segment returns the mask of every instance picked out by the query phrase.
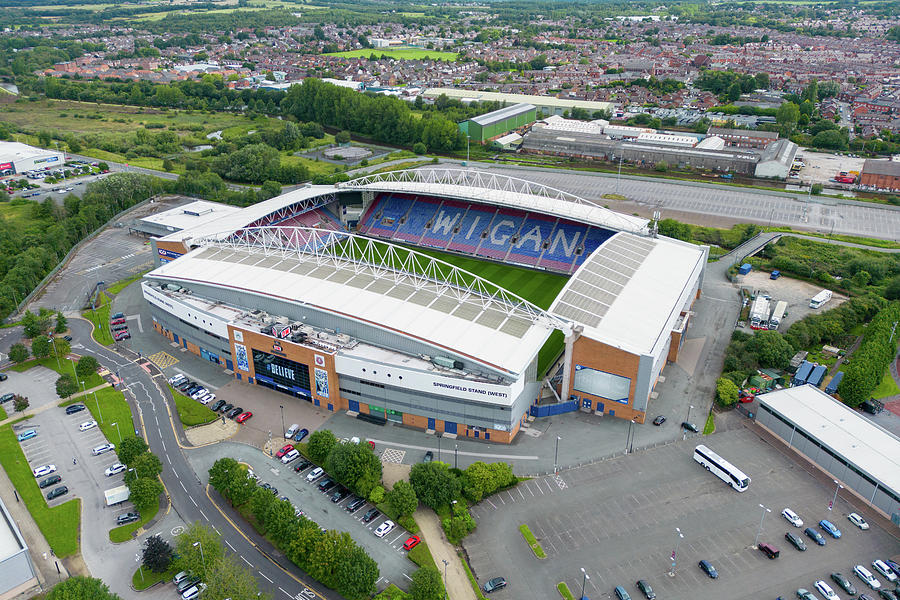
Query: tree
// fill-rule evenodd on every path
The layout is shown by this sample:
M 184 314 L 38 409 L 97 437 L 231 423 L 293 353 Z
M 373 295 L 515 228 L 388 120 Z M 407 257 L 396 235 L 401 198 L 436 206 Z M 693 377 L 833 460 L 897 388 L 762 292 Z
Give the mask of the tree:
M 142 553 L 142 564 L 155 573 L 162 573 L 167 571 L 173 558 L 173 550 L 170 544 L 159 535 L 152 535 L 146 539 Z
M 9 354 L 9 358 L 14 362 L 18 364 L 27 361 L 30 354 L 28 348 L 22 342 L 17 342 L 10 347 Z
M 414 572 L 412 576 L 412 582 L 409 589 L 409 600 L 441 600 L 444 596 L 444 588 L 440 573 L 435 566 L 427 565 Z
M 848 146 L 847 135 L 841 131 L 835 130 L 825 130 L 815 135 L 812 141 L 812 145 L 816 147 L 833 149 L 838 150 L 842 150 L 847 149 Z
M 402 516 L 409 516 L 413 514 L 418 506 L 418 500 L 415 491 L 410 483 L 404 480 L 400 480 L 395 483 L 391 491 L 387 494 L 387 498 L 395 512 Z
M 343 130 L 335 134 L 335 142 L 338 144 L 348 144 L 351 140 L 351 136 L 350 132 L 346 130 Z
M 165 171 L 170 172 L 174 170 L 174 166 L 175 166 L 172 160 L 168 158 L 167 158 L 163 160 L 162 166 Z
M 33 339 L 31 351 L 35 358 L 44 358 L 50 355 L 52 350 L 51 347 L 51 343 L 49 339 L 46 335 L 41 334 Z
M 281 185 L 279 182 L 271 180 L 266 180 L 262 185 L 258 195 L 262 199 L 266 199 L 275 197 L 281 194 Z
M 735 82 L 736 83 L 731 84 L 727 90 L 727 99 L 732 102 L 739 100 L 742 92 L 741 87 L 739 83 Z
M 61 398 L 69 397 L 78 391 L 78 385 L 73 376 L 66 373 L 59 377 L 56 382 L 56 389 L 57 395 Z
M 888 283 L 885 289 L 884 293 L 884 297 L 889 300 L 900 300 L 900 274 L 891 279 Z M 9 354 L 12 358 L 12 349 Z
M 37 315 L 27 310 L 22 316 L 21 323 L 23 326 L 23 333 L 26 338 L 34 338 L 40 336 L 50 328 L 50 318 L 51 312 L 42 308 Z
M 126 478 L 126 483 L 132 478 L 156 478 L 162 471 L 162 464 L 159 458 L 154 454 L 150 452 L 145 452 L 136 456 L 128 466 L 135 470 L 127 474 Z
M 311 460 L 319 465 L 323 464 L 334 446 L 338 443 L 336 438 L 330 430 L 319 430 L 312 433 L 307 444 L 307 452 Z
M 382 463 L 367 444 L 346 443 L 335 445 L 329 453 L 325 462 L 325 469 L 339 482 L 350 488 L 358 494 L 364 497 L 368 495 L 374 487 L 380 483 L 382 474 Z
M 131 463 L 141 454 L 148 452 L 148 446 L 142 438 L 129 436 L 123 439 L 117 447 L 116 451 L 120 462 L 131 467 Z
M 461 489 L 461 484 L 459 480 L 449 469 L 446 463 L 435 461 L 427 463 L 418 463 L 412 467 L 409 479 L 420 501 L 434 509 L 449 505 L 451 501 L 457 498 Z
M 29 405 L 29 401 L 28 398 L 17 394 L 14 397 L 13 403 L 15 411 L 21 412 L 27 409 Z
M 229 598 L 233 600 L 257 600 L 259 592 L 257 579 L 243 565 L 239 563 L 234 555 L 223 555 L 208 563 L 207 578 L 203 581 L 208 585 L 203 597 L 215 599 Z
M 62 338 L 54 338 L 51 342 L 50 348 L 51 354 L 59 358 L 63 358 L 71 352 L 71 346 L 69 342 Z
M 66 317 L 63 315 L 61 311 L 58 311 L 56 315 L 56 321 L 55 332 L 60 334 L 65 332 L 68 329 Z
M 76 365 L 76 372 L 80 378 L 84 379 L 97 372 L 100 366 L 96 358 L 90 355 L 80 357 Z
M 73 576 L 55 585 L 51 590 L 47 596 L 47 600 L 121 600 L 121 597 L 116 594 L 111 592 L 108 587 L 102 580 L 94 578 L 82 576 Z
M 277 546 L 282 547 L 287 547 L 292 538 L 297 531 L 299 524 L 292 503 L 278 499 L 270 508 L 266 517 L 266 534 L 274 540 Z
M 730 379 L 723 377 L 719 377 L 716 383 L 716 400 L 723 406 L 730 406 L 737 402 L 739 393 L 739 390 L 736 384 Z
M 413 146 L 413 152 L 418 155 L 422 155 L 426 153 L 427 149 L 424 143 L 420 142 L 416 142 Z
M 793 348 L 784 338 L 780 332 L 772 330 L 756 331 L 756 333 L 747 345 L 747 349 L 755 354 L 761 367 L 769 367 L 779 369 L 786 369 L 789 365 L 794 352 Z
M 785 102 L 780 105 L 776 112 L 776 122 L 780 127 L 783 135 L 790 135 L 796 127 L 798 121 L 800 116 L 799 106 L 792 102 Z
M 176 558 L 172 562 L 172 571 L 191 571 L 198 575 L 204 582 L 209 581 L 209 576 L 213 574 L 212 566 L 216 564 L 224 554 L 219 535 L 211 528 L 203 526 L 198 522 L 193 522 L 177 539 L 175 553 Z
M 130 493 L 129 499 L 140 512 L 144 512 L 159 502 L 159 496 L 164 492 L 164 488 L 161 482 L 156 478 L 137 478 L 127 483 Z

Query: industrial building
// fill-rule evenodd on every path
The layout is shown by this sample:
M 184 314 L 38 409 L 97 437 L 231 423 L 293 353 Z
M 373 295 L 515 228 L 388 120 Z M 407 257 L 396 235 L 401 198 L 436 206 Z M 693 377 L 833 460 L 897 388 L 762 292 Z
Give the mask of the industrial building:
M 62 166 L 65 162 L 65 154 L 59 151 L 42 149 L 17 142 L 0 141 L 0 176 L 19 174 L 29 171 Z
M 308 186 L 151 242 L 166 261 L 142 279 L 142 292 L 152 311 L 154 329 L 180 347 L 231 371 L 238 381 L 268 387 L 331 411 L 346 411 L 382 422 L 393 421 L 425 430 L 504 443 L 512 441 L 528 417 L 545 404 L 644 422 L 664 366 L 677 358 L 702 281 L 708 249 L 655 235 L 646 219 L 619 214 L 561 190 L 510 177 L 471 170 L 437 169 L 381 173 L 330 186 Z M 492 283 L 431 256 L 407 248 L 410 244 L 566 274 L 571 278 L 547 311 Z M 538 353 L 554 331 L 562 331 L 566 347 L 553 365 L 538 372 Z
M 804 455 L 845 487 L 850 489 L 897 523 L 900 518 L 900 439 L 813 385 L 801 385 L 757 396 L 759 407 L 756 420 L 793 448 Z
M 443 95 L 451 99 L 455 99 L 465 102 L 497 102 L 509 104 L 527 103 L 535 106 L 544 116 L 561 115 L 575 108 L 580 108 L 586 110 L 591 114 L 597 111 L 612 111 L 614 104 L 607 102 L 603 102 L 580 100 L 572 98 L 559 98 L 551 96 L 543 96 L 471 90 L 452 88 L 428 88 L 423 92 L 423 96 L 428 99 L 433 100 Z
M 763 149 L 778 139 L 780 134 L 773 132 L 760 130 L 724 128 L 712 126 L 708 128 L 707 135 L 722 138 L 730 146 L 742 148 Z
M 868 188 L 876 190 L 893 191 L 893 192 L 900 191 L 900 161 L 872 159 L 866 159 L 861 172 L 859 184 Z
M 162 237 L 209 222 L 217 220 L 225 215 L 241 211 L 239 207 L 201 200 L 189 202 L 177 207 L 134 220 L 129 225 L 129 231 L 155 237 Z
M 2 500 L 0 498 L 0 598 L 8 598 L 25 597 L 27 591 L 38 586 L 37 573 L 24 538 Z
M 515 129 L 533 123 L 536 119 L 536 106 L 525 103 L 520 103 L 474 117 L 459 124 L 461 130 L 471 141 L 482 143 L 498 138 Z
M 761 151 L 759 160 L 755 168 L 755 176 L 761 178 L 787 179 L 799 146 L 787 139 L 780 139 L 773 142 Z

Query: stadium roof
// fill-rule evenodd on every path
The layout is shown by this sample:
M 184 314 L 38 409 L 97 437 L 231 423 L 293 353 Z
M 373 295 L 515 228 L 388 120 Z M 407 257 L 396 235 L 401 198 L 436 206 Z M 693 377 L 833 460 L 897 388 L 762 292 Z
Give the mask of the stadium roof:
M 862 416 L 852 409 L 812 385 L 803 385 L 775 391 L 757 396 L 758 400 L 843 458 L 871 476 L 895 494 L 900 494 L 900 438 Z
M 584 335 L 615 347 L 638 354 L 651 354 L 670 336 L 671 324 L 679 315 L 705 264 L 705 252 L 700 247 L 666 238 L 641 237 L 620 232 L 595 250 L 568 281 L 549 310 L 553 314 L 585 325 Z
M 462 200 L 483 202 L 544 213 L 615 230 L 646 234 L 648 220 L 615 212 L 573 194 L 544 185 L 512 177 L 470 169 L 417 169 L 402 171 L 394 171 L 366 176 L 337 185 L 342 188 L 361 188 L 387 192 L 391 191 L 457 198 Z
M 230 236 L 225 233 L 200 240 L 201 247 L 152 271 L 147 278 L 201 283 L 305 305 L 321 311 L 405 335 L 451 353 L 461 355 L 499 371 L 518 374 L 525 371 L 553 329 L 565 326 L 565 322 L 495 285 L 458 268 L 418 252 L 355 235 L 332 233 L 339 243 L 302 248 L 297 246 L 297 232 L 315 231 L 305 228 L 264 227 L 242 231 Z
M 423 93 L 424 97 L 437 98 L 443 95 L 452 99 L 467 99 L 475 101 L 504 102 L 529 103 L 539 107 L 550 107 L 562 109 L 570 109 L 576 106 L 591 111 L 604 110 L 609 110 L 613 109 L 613 104 L 608 102 L 590 101 L 567 98 L 559 98 L 551 96 L 544 96 L 460 89 L 454 88 L 428 88 Z
M 179 231 L 208 223 L 217 220 L 226 215 L 242 211 L 239 207 L 213 202 L 199 200 L 139 219 L 139 221 L 155 224 L 168 228 L 171 232 Z
M 513 117 L 523 114 L 536 109 L 535 105 L 524 103 L 519 103 L 512 106 L 505 107 L 473 118 L 470 120 L 482 126 L 486 126 Z

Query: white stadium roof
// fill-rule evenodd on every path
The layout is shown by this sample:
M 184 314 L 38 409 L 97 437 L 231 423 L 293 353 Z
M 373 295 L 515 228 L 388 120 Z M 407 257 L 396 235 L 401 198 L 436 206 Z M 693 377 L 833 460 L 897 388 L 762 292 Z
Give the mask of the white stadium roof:
M 298 241 L 297 230 L 312 231 L 304 228 L 265 227 L 241 232 L 233 236 L 215 235 L 199 241 L 202 246 L 177 260 L 164 264 L 149 274 L 147 278 L 200 283 L 310 306 L 315 309 L 392 331 L 466 357 L 495 369 L 518 374 L 525 371 L 554 328 L 564 326 L 564 322 L 500 288 L 451 265 L 416 252 L 350 234 L 335 234 L 344 239 L 337 244 L 301 250 L 286 243 Z M 410 262 L 417 261 L 414 270 Z
M 569 280 L 550 308 L 551 314 L 585 325 L 584 335 L 615 347 L 637 354 L 651 354 L 671 332 L 670 322 L 679 315 L 688 293 L 705 265 L 705 253 L 701 247 L 665 238 L 642 237 L 619 232 L 594 251 Z
M 200 226 L 219 219 L 226 215 L 241 212 L 242 208 L 219 203 L 199 200 L 141 218 L 140 221 L 162 226 L 173 232 Z
M 757 396 L 759 402 L 772 409 L 839 455 L 865 472 L 896 494 L 900 494 L 900 438 L 882 428 L 814 386 L 808 384 L 775 391 Z

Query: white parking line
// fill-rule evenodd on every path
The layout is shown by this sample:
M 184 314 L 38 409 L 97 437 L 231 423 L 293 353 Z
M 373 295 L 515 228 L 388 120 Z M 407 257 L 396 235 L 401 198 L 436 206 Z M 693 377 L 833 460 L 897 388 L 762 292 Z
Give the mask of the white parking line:
M 402 533 L 399 535 L 390 542 L 390 544 L 393 544 L 399 540 L 404 534 Z
M 173 467 L 172 471 L 175 475 L 177 479 L 178 477 L 180 480 L 180 476 L 177 473 Z
M 542 480 L 547 484 L 547 486 L 549 491 L 553 493 L 553 489 L 549 482 L 549 480 L 545 479 Z
M 525 497 L 522 491 L 521 492 L 521 488 L 517 486 L 517 488 L 516 488 L 520 495 L 523 500 L 525 500 Z
M 209 521 L 208 517 L 205 514 L 202 510 L 203 509 L 199 509 L 201 514 L 204 518 L 205 520 Z
M 279 586 L 279 588 L 278 589 L 290 597 L 292 598 L 294 597 L 285 590 Z

